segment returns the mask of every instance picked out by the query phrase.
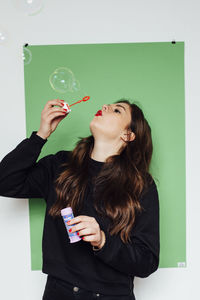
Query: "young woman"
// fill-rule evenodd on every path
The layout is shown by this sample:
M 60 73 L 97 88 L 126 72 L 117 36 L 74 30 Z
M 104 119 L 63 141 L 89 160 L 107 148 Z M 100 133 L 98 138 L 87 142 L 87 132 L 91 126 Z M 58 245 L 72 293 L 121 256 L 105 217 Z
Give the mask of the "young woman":
M 49 137 L 66 114 L 62 107 L 62 100 L 56 99 L 47 102 L 42 112 L 39 131 L 33 131 L 30 137 L 25 139 L 12 151 L 5 156 L 0 164 L 0 195 L 8 197 L 25 198 L 44 198 L 46 202 L 46 209 L 42 242 L 43 258 L 42 271 L 48 275 L 43 297 L 43 300 L 101 299 L 106 300 L 134 300 L 133 283 L 135 276 L 145 278 L 158 269 L 160 245 L 159 238 L 159 202 L 156 184 L 149 171 L 153 148 L 150 128 L 140 108 L 126 100 L 121 100 L 109 105 L 103 105 L 102 109 L 94 117 L 90 123 L 91 136 L 79 139 L 74 150 L 59 151 L 55 154 L 48 155 L 36 162 L 43 146 Z M 75 243 L 70 243 L 60 211 L 67 206 L 71 206 L 75 217 L 71 222 L 73 232 L 77 231 L 82 240 Z

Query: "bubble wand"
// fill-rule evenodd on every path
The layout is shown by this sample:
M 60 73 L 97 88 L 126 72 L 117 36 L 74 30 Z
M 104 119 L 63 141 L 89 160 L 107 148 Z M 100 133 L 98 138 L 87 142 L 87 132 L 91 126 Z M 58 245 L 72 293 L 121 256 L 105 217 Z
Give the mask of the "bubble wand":
M 90 99 L 90 96 L 86 96 L 84 97 L 80 100 L 79 100 L 76 102 L 70 105 L 66 102 L 62 103 L 64 104 L 63 107 L 65 109 L 67 109 L 67 113 L 69 113 L 71 111 L 70 107 L 74 105 L 83 101 L 85 102 L 86 101 Z

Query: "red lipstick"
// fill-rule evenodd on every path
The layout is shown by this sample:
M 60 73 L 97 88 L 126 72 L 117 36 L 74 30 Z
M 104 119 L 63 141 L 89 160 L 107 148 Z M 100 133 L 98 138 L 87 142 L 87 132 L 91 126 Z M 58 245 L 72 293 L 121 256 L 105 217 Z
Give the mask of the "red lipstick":
M 101 110 L 97 111 L 98 112 L 94 115 L 97 116 L 102 116 L 102 111 Z

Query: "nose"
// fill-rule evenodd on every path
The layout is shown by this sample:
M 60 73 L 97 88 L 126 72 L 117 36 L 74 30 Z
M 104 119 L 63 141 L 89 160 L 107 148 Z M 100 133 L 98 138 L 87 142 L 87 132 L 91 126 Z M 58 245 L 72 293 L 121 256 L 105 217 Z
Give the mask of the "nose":
M 104 111 L 108 110 L 108 105 L 104 104 L 102 107 L 103 112 Z

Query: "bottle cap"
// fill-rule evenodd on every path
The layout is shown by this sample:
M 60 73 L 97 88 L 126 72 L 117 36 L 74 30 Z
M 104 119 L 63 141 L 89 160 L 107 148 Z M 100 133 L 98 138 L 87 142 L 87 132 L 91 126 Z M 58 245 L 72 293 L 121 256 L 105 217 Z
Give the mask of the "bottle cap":
M 70 243 L 73 243 L 81 240 L 81 239 L 77 234 L 76 236 L 72 236 L 68 237 L 70 238 Z
M 67 214 L 67 215 L 72 213 L 72 208 L 70 207 L 68 207 L 61 210 L 61 215 L 63 216 Z

